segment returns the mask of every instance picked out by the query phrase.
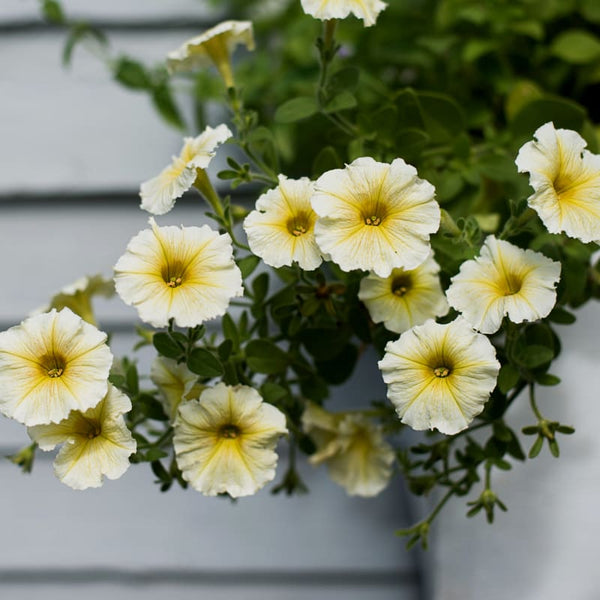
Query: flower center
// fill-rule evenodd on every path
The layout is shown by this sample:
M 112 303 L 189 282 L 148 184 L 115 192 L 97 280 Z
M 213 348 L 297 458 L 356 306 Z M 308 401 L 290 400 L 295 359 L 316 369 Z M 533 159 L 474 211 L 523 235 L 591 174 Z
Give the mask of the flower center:
M 504 278 L 503 287 L 502 291 L 505 296 L 510 296 L 516 294 L 521 290 L 523 283 L 523 278 L 518 274 L 511 272 L 504 272 Z
M 97 437 L 101 434 L 102 430 L 100 423 L 93 421 L 88 421 L 88 428 L 85 436 L 89 439 L 93 439 Z
M 66 365 L 63 356 L 52 355 L 43 356 L 40 361 L 43 366 L 42 368 L 46 375 L 50 378 L 57 378 L 61 377 L 64 373 Z
M 451 372 L 449 368 L 445 366 L 437 366 L 433 371 L 434 375 L 439 378 L 445 378 L 449 376 Z
M 286 224 L 288 230 L 290 234 L 296 237 L 299 237 L 307 233 L 310 227 L 309 218 L 305 213 L 299 213 L 288 220 Z
M 220 427 L 218 433 L 219 436 L 226 439 L 233 439 L 237 438 L 240 434 L 240 429 L 236 426 L 232 424 L 227 424 Z
M 403 296 L 410 290 L 411 286 L 411 277 L 407 274 L 403 274 L 393 278 L 391 288 L 393 294 L 399 297 Z
M 50 369 L 49 369 L 47 373 L 50 378 L 56 378 L 60 377 L 63 373 L 65 369 L 58 367 L 54 367 Z
M 368 215 L 370 216 L 366 216 L 364 221 L 366 225 L 371 226 L 378 226 L 380 225 L 382 220 L 380 216 L 374 215 Z
M 166 264 L 166 267 L 163 267 L 162 275 L 163 279 L 168 287 L 172 288 L 176 288 L 182 285 L 183 281 L 183 275 L 185 271 L 185 266 L 178 261 Z
M 170 277 L 169 281 L 166 282 L 167 286 L 172 288 L 179 287 L 182 283 L 182 279 L 180 276 L 178 277 L 171 276 L 173 277 Z

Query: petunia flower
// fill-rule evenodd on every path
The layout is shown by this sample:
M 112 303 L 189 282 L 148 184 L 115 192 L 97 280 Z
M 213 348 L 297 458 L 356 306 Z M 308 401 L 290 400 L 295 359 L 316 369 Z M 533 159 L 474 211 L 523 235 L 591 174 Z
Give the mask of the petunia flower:
M 565 129 L 555 129 L 553 123 L 549 122 L 541 126 L 534 134 L 535 140 L 525 143 L 519 151 L 516 162 L 519 172 L 528 172 L 530 176 L 530 184 L 535 191 L 528 199 L 528 205 L 536 211 L 549 232 L 554 233 L 564 232 L 569 236 L 585 242 L 600 241 L 600 156 L 586 150 L 586 142 L 577 132 Z
M 372 273 L 361 281 L 358 297 L 365 305 L 374 323 L 383 323 L 388 330 L 398 333 L 402 333 L 415 325 L 419 325 L 431 318 L 445 315 L 449 309 L 438 275 L 440 267 L 430 255 L 423 264 L 413 270 L 394 269 L 389 277 L 383 279 Z
M 561 265 L 539 253 L 528 249 L 524 250 L 504 240 L 498 240 L 493 236 L 487 236 L 478 258 L 466 261 L 461 265 L 459 273 L 453 277 L 447 292 L 448 301 L 452 307 L 459 311 L 472 327 L 483 333 L 495 333 L 500 327 L 503 319 L 506 315 L 514 323 L 537 320 L 548 315 L 556 302 L 556 293 L 555 286 L 560 277 Z
M 440 219 L 440 208 L 434 198 L 434 187 L 426 181 L 418 178 L 415 168 L 398 158 L 390 164 L 377 162 L 369 156 L 357 159 L 343 169 L 336 169 L 325 173 L 316 181 L 312 204 L 318 218 L 315 228 L 315 236 L 322 253 L 328 254 L 344 271 L 359 269 L 372 271 L 380 277 L 388 277 L 394 268 L 413 269 L 425 261 L 430 252 L 429 235 L 438 230 Z
M 162 357 L 156 357 L 151 366 L 150 375 L 151 380 L 158 387 L 160 394 L 160 398 L 167 414 L 172 422 L 175 419 L 179 405 L 182 401 L 197 398 L 205 387 L 198 383 L 198 376 L 191 372 L 187 367 L 185 363 L 178 363 L 174 360 Z
M 304 12 L 320 20 L 339 19 L 346 18 L 350 13 L 363 20 L 366 27 L 374 25 L 380 12 L 386 8 L 388 5 L 380 0 L 301 0 L 302 7 Z
M 131 409 L 131 403 L 128 397 L 110 384 L 107 394 L 96 406 L 85 411 L 72 411 L 67 418 L 57 424 L 39 425 L 28 428 L 29 436 L 45 451 L 53 450 L 57 445 L 63 444 L 54 461 L 54 471 L 59 480 L 74 489 L 81 490 L 91 487 L 101 487 L 104 475 L 110 479 L 116 479 L 122 476 L 129 467 L 129 456 L 136 451 L 136 443 L 126 425 L 123 415 Z
M 94 314 L 91 302 L 92 297 L 97 296 L 112 297 L 115 293 L 113 280 L 105 279 L 102 275 L 98 274 L 93 276 L 85 276 L 66 286 L 51 298 L 50 303 L 46 306 L 34 313 L 48 312 L 52 309 L 61 310 L 66 307 L 89 323 L 95 326 L 97 325 Z
M 274 450 L 279 437 L 287 432 L 285 415 L 275 407 L 264 402 L 256 390 L 247 386 L 231 387 L 221 383 L 203 391 L 198 400 L 193 400 L 180 404 L 178 416 L 175 421 L 174 445 L 177 463 L 185 479 L 195 489 L 209 496 L 226 493 L 233 497 L 252 495 L 275 477 L 277 455 Z
M 175 201 L 193 186 L 196 180 L 208 166 L 215 153 L 216 148 L 234 135 L 225 124 L 221 124 L 215 128 L 207 127 L 197 138 L 185 138 L 183 147 L 179 156 L 173 157 L 171 165 L 167 167 L 157 176 L 141 184 L 140 193 L 141 201 L 141 208 L 155 215 L 161 215 L 167 213 L 173 208 Z
M 159 227 L 151 216 L 150 221 L 151 228 L 142 231 L 131 240 L 124 255 L 120 257 L 115 266 L 115 285 L 117 293 L 125 303 L 136 308 L 141 319 L 156 327 L 165 327 L 172 317 L 180 327 L 192 327 L 224 314 L 232 297 L 243 295 L 242 279 L 240 271 L 233 259 L 233 251 L 230 239 L 226 234 L 219 234 L 207 225 L 199 227 Z
M 464 319 L 460 318 L 448 324 L 440 325 L 431 320 L 402 334 L 399 339 L 386 345 L 384 358 L 378 363 L 388 388 L 387 396 L 394 405 L 401 421 L 416 430 L 437 429 L 442 433 L 452 435 L 466 428 L 476 415 L 480 414 L 496 383 L 500 365 L 496 359 L 494 348 L 487 337 L 474 331 Z
M 309 401 L 302 417 L 304 431 L 312 438 L 318 449 L 310 457 L 310 463 L 316 465 L 326 463 L 331 479 L 345 489 L 349 495 L 369 497 L 379 494 L 388 484 L 391 477 L 394 458 L 394 451 L 390 444 L 385 441 L 381 426 L 375 425 L 360 413 L 354 412 L 331 413 Z
M 314 227 L 316 216 L 310 202 L 315 186 L 307 177 L 295 181 L 279 174 L 279 185 L 260 196 L 256 203 L 256 209 L 245 218 L 243 226 L 248 238 L 248 243 L 253 253 L 262 258 L 266 264 L 274 267 L 291 266 L 295 260 L 303 270 L 313 270 L 321 264 L 322 258 L 314 237 Z
M 252 22 L 247 21 L 225 21 L 197 36 L 187 41 L 178 49 L 167 54 L 167 68 L 171 73 L 179 71 L 189 71 L 213 65 L 217 68 L 228 88 L 234 88 L 234 81 L 231 63 L 231 55 L 237 45 L 245 45 L 248 50 L 254 50 L 254 43 Z
M 20 324 L 0 334 L 0 412 L 28 426 L 49 423 L 56 423 L 67 417 L 71 410 L 86 410 L 97 405 L 107 392 L 108 377 L 113 357 L 106 343 L 107 335 L 82 319 L 67 308 L 58 312 L 54 310 L 28 318 Z

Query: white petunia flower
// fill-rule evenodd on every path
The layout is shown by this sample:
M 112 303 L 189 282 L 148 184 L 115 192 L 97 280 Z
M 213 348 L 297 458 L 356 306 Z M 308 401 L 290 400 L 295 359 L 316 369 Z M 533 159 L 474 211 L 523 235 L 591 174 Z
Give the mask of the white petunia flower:
M 40 425 L 28 428 L 29 436 L 45 451 L 53 450 L 58 444 L 63 444 L 54 461 L 54 471 L 59 480 L 74 489 L 80 490 L 92 487 L 101 487 L 104 475 L 110 479 L 116 479 L 122 476 L 129 467 L 129 456 L 136 451 L 136 443 L 126 425 L 123 415 L 131 409 L 131 403 L 128 397 L 110 384 L 107 394 L 96 406 L 83 412 L 73 410 L 67 418 L 57 424 Z
M 555 129 L 553 123 L 549 122 L 540 127 L 534 134 L 536 140 L 525 143 L 519 151 L 516 162 L 519 172 L 530 172 L 530 184 L 535 193 L 528 198 L 528 203 L 537 213 L 549 232 L 556 233 L 565 232 L 568 236 L 579 239 L 584 242 L 600 242 L 600 156 L 585 150 L 586 142 L 577 132 L 564 129 Z
M 301 0 L 302 7 L 304 12 L 320 20 L 339 19 L 346 18 L 350 13 L 363 20 L 366 27 L 374 25 L 380 12 L 386 8 L 388 5 L 380 0 Z
M 213 65 L 217 67 L 228 88 L 234 88 L 234 82 L 231 64 L 231 55 L 237 45 L 245 45 L 248 50 L 254 50 L 254 43 L 252 22 L 246 21 L 226 21 L 187 41 L 178 49 L 167 54 L 167 68 L 171 73 L 179 71 L 189 71 Z
M 97 405 L 106 393 L 109 373 L 113 359 L 111 352 L 106 344 L 107 335 L 75 315 L 70 309 L 66 308 L 59 312 L 55 310 L 28 318 L 20 324 L 0 334 L 0 412 L 28 426 L 52 422 L 56 423 L 67 417 L 71 410 L 86 410 Z
M 365 304 L 372 320 L 376 323 L 382 322 L 387 329 L 397 333 L 401 333 L 416 325 L 420 325 L 429 319 L 445 315 L 449 309 L 438 275 L 440 267 L 430 255 L 425 262 L 415 269 L 410 270 L 394 269 L 389 277 L 383 279 L 372 273 L 361 281 L 358 297 Z
M 416 430 L 437 429 L 442 433 L 452 435 L 466 428 L 476 415 L 481 413 L 488 398 L 495 386 L 500 365 L 496 359 L 494 347 L 486 336 L 473 331 L 464 319 L 460 318 L 446 325 L 438 324 L 431 320 L 402 334 L 398 340 L 387 344 L 384 358 L 378 363 L 388 388 L 388 395 L 403 423 Z
M 161 394 L 161 399 L 166 413 L 172 422 L 175 419 L 179 405 L 182 401 L 197 398 L 205 387 L 198 383 L 198 376 L 190 371 L 185 363 L 178 363 L 174 360 L 166 358 L 162 357 L 156 357 L 151 366 L 150 377 L 153 383 L 158 387 Z
M 203 391 L 199 400 L 191 400 L 180 405 L 178 415 L 175 422 L 174 445 L 177 463 L 185 479 L 195 489 L 210 497 L 224 492 L 233 497 L 252 495 L 274 478 L 278 456 L 274 450 L 279 437 L 287 432 L 285 415 L 275 407 L 264 402 L 256 390 L 247 386 L 231 387 L 221 383 Z
M 310 456 L 310 462 L 315 465 L 326 463 L 331 479 L 345 489 L 349 495 L 371 497 L 380 493 L 388 484 L 391 477 L 394 458 L 393 448 L 385 441 L 381 426 L 375 425 L 362 414 L 353 412 L 331 413 L 316 405 L 308 402 L 302 417 L 304 431 L 313 439 L 317 447 L 316 452 Z
M 141 208 L 155 215 L 161 215 L 167 213 L 173 208 L 175 201 L 191 188 L 199 175 L 198 170 L 205 170 L 214 156 L 216 148 L 234 135 L 225 124 L 221 124 L 215 128 L 207 127 L 197 138 L 185 138 L 183 147 L 179 156 L 173 157 L 171 165 L 167 167 L 157 176 L 141 184 L 140 193 L 141 201 Z
M 505 315 L 513 322 L 533 321 L 547 316 L 555 305 L 556 299 L 555 286 L 560 277 L 561 265 L 541 254 L 528 249 L 524 250 L 506 241 L 498 240 L 493 236 L 487 236 L 478 258 L 466 261 L 461 265 L 459 273 L 452 278 L 452 282 L 447 291 L 448 302 L 477 330 L 488 334 L 496 332 L 500 326 Z
M 158 227 L 153 218 L 149 219 L 152 229 L 143 230 L 131 240 L 124 255 L 120 257 L 115 267 L 115 284 L 117 293 L 125 303 L 136 308 L 141 319 L 156 327 L 165 327 L 172 317 L 180 327 L 192 327 L 224 314 L 232 297 L 243 295 L 241 272 L 233 260 L 233 251 L 230 239 L 226 234 L 221 235 L 206 225 L 199 227 Z
M 357 158 L 344 169 L 337 169 L 324 173 L 316 182 L 312 205 L 319 218 L 315 226 L 315 236 L 322 253 L 326 254 L 345 271 L 360 269 L 374 271 L 379 277 L 388 277 L 394 268 L 413 269 L 425 261 L 430 252 L 429 236 L 438 229 L 440 221 L 440 209 L 434 198 L 434 187 L 426 181 L 418 178 L 416 170 L 401 159 L 396 159 L 390 164 L 380 163 L 369 157 Z
M 316 216 L 310 202 L 315 186 L 307 177 L 296 180 L 287 179 L 284 175 L 279 175 L 279 185 L 260 196 L 256 203 L 256 209 L 245 218 L 243 226 L 248 238 L 248 243 L 253 253 L 262 258 L 266 264 L 274 267 L 291 266 L 295 260 L 303 270 L 313 270 L 321 264 L 322 258 L 314 237 L 314 227 Z

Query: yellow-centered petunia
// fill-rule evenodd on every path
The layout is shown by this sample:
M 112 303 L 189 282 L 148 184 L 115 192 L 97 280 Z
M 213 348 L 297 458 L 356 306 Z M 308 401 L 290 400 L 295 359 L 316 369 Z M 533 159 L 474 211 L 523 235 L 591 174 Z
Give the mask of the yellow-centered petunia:
M 534 134 L 535 140 L 525 143 L 519 151 L 516 162 L 519 172 L 529 172 L 531 185 L 535 192 L 528 198 L 528 203 L 537 213 L 549 232 L 554 233 L 564 232 L 569 236 L 585 242 L 600 242 L 600 156 L 592 153 L 585 149 L 587 143 L 577 132 L 565 129 L 555 129 L 553 123 L 549 122 L 538 128 Z
M 115 285 L 117 293 L 125 303 L 136 308 L 141 319 L 156 327 L 165 327 L 172 317 L 180 327 L 192 327 L 224 314 L 232 297 L 243 295 L 241 272 L 233 260 L 233 251 L 229 235 L 221 235 L 206 225 L 199 227 L 160 227 L 150 218 L 151 229 L 143 230 L 131 240 L 124 255 L 120 257 L 115 267 Z
M 97 405 L 106 393 L 113 357 L 106 343 L 107 335 L 83 320 L 69 309 L 65 308 L 58 312 L 54 309 L 49 312 L 30 317 L 20 324 L 0 334 L 0 412 L 28 426 L 49 423 L 56 423 L 67 417 L 71 410 L 86 410 Z
M 190 71 L 214 65 L 221 75 L 227 88 L 235 87 L 231 61 L 231 56 L 236 46 L 245 45 L 248 50 L 255 50 L 252 22 L 246 21 L 237 21 L 229 20 L 221 23 L 199 35 L 185 42 L 181 47 L 167 55 L 167 68 L 171 73 L 181 71 Z
M 349 495 L 371 497 L 380 493 L 388 484 L 391 477 L 395 455 L 392 446 L 384 439 L 382 427 L 374 424 L 360 412 L 351 412 L 331 413 L 313 403 L 308 402 L 302 417 L 303 428 L 316 444 L 316 452 L 311 455 L 309 460 L 313 465 L 326 464 L 329 474 L 333 481 L 344 488 Z
M 495 387 L 500 365 L 496 359 L 495 350 L 487 337 L 474 331 L 464 319 L 459 318 L 449 324 L 441 325 L 431 320 L 402 334 L 399 339 L 386 345 L 384 358 L 378 363 L 388 390 L 387 396 L 394 405 L 401 421 L 416 430 L 436 429 L 445 434 L 452 435 L 466 428 L 476 415 L 481 413 L 490 394 Z
M 66 419 L 56 424 L 41 425 L 30 427 L 28 433 L 41 449 L 47 451 L 53 450 L 58 444 L 63 444 L 54 461 L 54 471 L 59 480 L 74 489 L 81 490 L 102 485 L 104 476 L 110 479 L 116 479 L 122 476 L 129 467 L 129 456 L 136 451 L 136 443 L 126 425 L 123 415 L 131 409 L 131 403 L 128 397 L 110 384 L 107 394 L 96 406 L 85 411 L 72 411 Z
M 275 407 L 262 401 L 260 394 L 253 388 L 241 385 L 233 387 L 221 383 L 203 391 L 198 400 L 191 400 L 180 404 L 174 427 L 174 445 L 177 463 L 185 479 L 195 489 L 208 496 L 226 493 L 233 497 L 252 495 L 274 478 L 277 461 L 275 447 L 279 437 L 287 432 L 285 415 Z
M 542 254 L 528 249 L 524 250 L 506 241 L 497 239 L 493 236 L 487 236 L 478 258 L 466 261 L 461 265 L 459 273 L 452 278 L 447 294 L 449 304 L 461 313 L 474 329 L 487 334 L 494 333 L 501 327 L 502 319 L 506 316 L 513 322 L 533 321 L 547 316 L 555 305 L 557 296 L 555 287 L 560 278 L 561 264 L 546 257 Z
M 314 236 L 314 228 L 316 217 L 310 202 L 315 186 L 307 177 L 295 181 L 279 174 L 279 185 L 260 196 L 256 203 L 256 208 L 246 218 L 243 225 L 252 252 L 263 259 L 265 263 L 276 268 L 283 266 L 291 266 L 294 261 L 304 270 L 313 270 L 321 264 L 322 258 Z
M 388 277 L 394 268 L 413 269 L 425 261 L 430 252 L 429 236 L 438 229 L 440 221 L 440 207 L 434 199 L 435 188 L 428 182 L 418 178 L 416 169 L 398 158 L 390 164 L 378 162 L 368 156 L 357 159 L 343 169 L 336 169 L 325 173 L 316 181 L 315 190 L 311 203 L 318 217 L 315 227 L 315 237 L 321 252 L 327 255 L 345 271 L 357 269 L 372 271 L 380 277 Z
M 222 124 L 214 128 L 208 127 L 198 136 L 194 138 L 185 138 L 183 147 L 179 155 L 172 158 L 172 163 L 157 176 L 141 184 L 140 190 L 141 208 L 155 215 L 161 215 L 167 213 L 173 208 L 175 201 L 193 186 L 197 179 L 204 176 L 204 171 L 208 166 L 215 153 L 217 147 L 233 136 L 227 125 Z
M 206 386 L 198 383 L 198 376 L 191 372 L 187 367 L 185 363 L 178 363 L 174 360 L 160 356 L 155 359 L 151 366 L 150 377 L 153 383 L 158 387 L 160 394 L 160 399 L 165 409 L 165 412 L 172 422 L 175 419 L 179 405 L 182 401 L 197 398 Z
M 304 12 L 320 20 L 339 19 L 345 18 L 351 14 L 364 21 L 364 25 L 367 27 L 374 25 L 380 12 L 386 8 L 388 5 L 380 0 L 301 0 L 302 7 Z
M 365 305 L 374 323 L 383 323 L 388 330 L 398 333 L 402 333 L 415 325 L 420 325 L 429 319 L 445 315 L 449 309 L 438 275 L 440 267 L 430 255 L 423 264 L 413 270 L 394 269 L 389 277 L 383 279 L 372 273 L 361 281 L 358 296 Z

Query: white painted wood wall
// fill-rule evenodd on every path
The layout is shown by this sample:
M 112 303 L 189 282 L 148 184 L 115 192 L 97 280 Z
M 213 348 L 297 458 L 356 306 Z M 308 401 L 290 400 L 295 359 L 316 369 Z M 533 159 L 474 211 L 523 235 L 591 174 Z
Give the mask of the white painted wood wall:
M 107 593 L 120 600 L 175 598 L 274 600 L 290 599 L 409 600 L 424 597 L 415 553 L 407 554 L 393 529 L 407 525 L 409 507 L 398 482 L 376 500 L 351 499 L 320 470 L 301 467 L 313 493 L 298 498 L 273 497 L 268 490 L 236 503 L 206 498 L 193 491 L 159 492 L 147 465 L 134 465 L 120 481 L 107 482 L 102 489 L 75 493 L 52 477 L 51 456 L 40 454 L 32 475 L 24 475 L 8 461 L 0 461 L 0 597 L 13 600 L 105 598 Z M 131 237 L 146 226 L 148 215 L 138 209 L 138 183 L 157 173 L 180 147 L 180 136 L 157 119 L 147 97 L 117 87 L 102 64 L 78 48 L 72 67 L 66 71 L 59 65 L 64 32 L 37 27 L 36 0 L 0 0 L 0 251 L 4 283 L 0 297 L 0 325 L 4 328 L 17 323 L 64 285 L 85 274 L 104 272 L 107 276 Z M 63 4 L 70 15 L 120 24 L 171 18 L 196 23 L 208 18 L 202 4 L 193 0 L 66 0 Z M 112 47 L 157 61 L 197 31 L 176 26 L 164 32 L 118 29 L 110 34 Z M 131 350 L 135 311 L 115 300 L 98 303 L 100 322 L 116 325 L 123 331 L 114 337 L 113 350 L 116 355 Z M 0 447 L 4 455 L 28 442 L 24 427 L 1 417 Z M 186 200 L 160 223 L 199 223 L 200 206 Z M 364 404 L 365 397 L 355 381 L 338 392 L 338 402 Z M 362 377 L 370 391 L 377 386 L 385 395 L 374 361 L 363 366 Z M 278 477 L 285 466 L 282 456 Z

